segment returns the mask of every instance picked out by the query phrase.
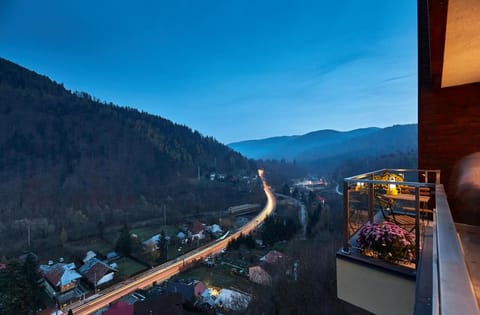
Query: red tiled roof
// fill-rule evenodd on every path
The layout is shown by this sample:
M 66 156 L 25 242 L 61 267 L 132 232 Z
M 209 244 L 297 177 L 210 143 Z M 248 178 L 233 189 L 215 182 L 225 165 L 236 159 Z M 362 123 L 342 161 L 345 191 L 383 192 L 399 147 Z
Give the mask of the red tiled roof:
M 205 284 L 201 281 L 199 281 L 195 283 L 194 292 L 195 296 L 197 297 L 201 295 L 207 288 Z
M 174 315 L 180 315 L 184 312 L 182 306 L 183 300 L 182 295 L 179 293 L 172 294 L 162 295 L 144 301 L 138 302 L 134 304 L 134 315 L 159 315 L 163 314 Z
M 103 312 L 104 315 L 133 315 L 134 313 L 134 306 L 133 304 L 129 304 L 123 301 L 118 301 L 110 307 L 107 311 Z
M 277 251 L 273 250 L 269 252 L 264 256 L 264 260 L 266 263 L 273 264 L 274 264 L 281 260 L 284 256 L 283 254 Z
M 90 283 L 94 283 L 99 280 L 104 276 L 109 273 L 113 270 L 100 262 L 98 262 L 93 265 L 83 274 L 87 279 Z
M 191 231 L 193 234 L 197 234 L 204 230 L 204 225 L 200 222 L 197 220 L 195 220 L 192 224 Z
M 51 270 L 45 274 L 45 278 L 53 287 L 57 287 L 65 271 L 64 267 L 59 265 L 58 266 Z

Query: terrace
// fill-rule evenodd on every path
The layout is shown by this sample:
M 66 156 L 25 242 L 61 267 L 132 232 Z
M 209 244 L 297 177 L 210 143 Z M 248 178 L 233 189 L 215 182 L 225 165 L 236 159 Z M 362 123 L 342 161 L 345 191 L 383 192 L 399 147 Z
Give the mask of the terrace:
M 440 183 L 440 170 L 430 170 L 384 169 L 344 179 L 344 240 L 342 248 L 337 252 L 337 291 L 338 297 L 350 303 L 377 314 L 450 314 L 454 312 L 461 314 L 478 314 L 479 312 L 473 284 L 479 284 L 473 277 L 477 255 L 474 250 L 477 245 L 471 242 L 478 230 L 471 226 L 454 224 L 443 187 Z M 456 238 L 459 231 L 461 238 Z M 472 250 L 465 253 L 463 249 Z

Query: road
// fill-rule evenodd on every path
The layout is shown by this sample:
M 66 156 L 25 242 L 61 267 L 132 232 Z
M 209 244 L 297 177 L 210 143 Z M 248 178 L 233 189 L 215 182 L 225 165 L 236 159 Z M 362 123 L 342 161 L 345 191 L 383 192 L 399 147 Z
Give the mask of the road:
M 180 272 L 185 266 L 219 252 L 226 247 L 231 240 L 237 238 L 242 234 L 247 234 L 254 230 L 258 225 L 262 223 L 265 219 L 276 207 L 276 200 L 270 188 L 265 181 L 261 168 L 258 172 L 263 184 L 263 188 L 267 198 L 267 202 L 263 210 L 255 217 L 240 229 L 236 232 L 222 240 L 215 241 L 183 255 L 174 260 L 165 263 L 134 277 L 101 291 L 94 295 L 82 301 L 67 306 L 62 310 L 67 313 L 69 308 L 76 315 L 90 314 L 115 301 L 126 295 L 131 293 L 138 289 L 142 289 L 151 286 L 154 282 L 159 283 L 166 280 Z

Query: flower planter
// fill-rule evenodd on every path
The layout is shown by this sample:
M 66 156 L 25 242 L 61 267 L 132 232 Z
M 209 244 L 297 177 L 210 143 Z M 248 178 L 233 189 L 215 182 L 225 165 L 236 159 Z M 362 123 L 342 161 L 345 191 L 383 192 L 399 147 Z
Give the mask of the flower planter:
M 390 263 L 399 264 L 407 266 L 411 265 L 415 260 L 415 235 L 407 231 L 398 225 L 387 221 L 380 223 L 366 223 L 359 231 L 357 240 L 357 244 L 360 250 L 364 255 L 377 258 Z

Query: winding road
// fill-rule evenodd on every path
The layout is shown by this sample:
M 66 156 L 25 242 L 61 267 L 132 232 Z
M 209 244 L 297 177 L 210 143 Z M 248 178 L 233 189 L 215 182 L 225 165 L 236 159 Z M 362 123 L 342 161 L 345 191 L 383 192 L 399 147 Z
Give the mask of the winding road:
M 219 252 L 226 247 L 231 240 L 240 237 L 241 234 L 247 234 L 254 230 L 258 225 L 262 223 L 269 214 L 273 212 L 276 206 L 276 199 L 270 188 L 266 183 L 262 168 L 258 172 L 263 184 L 263 188 L 267 198 L 267 203 L 261 212 L 239 230 L 224 239 L 215 241 L 183 255 L 171 261 L 165 263 L 127 280 L 101 291 L 82 301 L 64 307 L 63 311 L 67 313 L 70 308 L 75 315 L 79 315 L 90 314 L 121 298 L 122 297 L 131 293 L 138 289 L 142 289 L 151 286 L 154 282 L 159 283 L 164 281 L 177 274 L 186 266 L 197 261 Z

